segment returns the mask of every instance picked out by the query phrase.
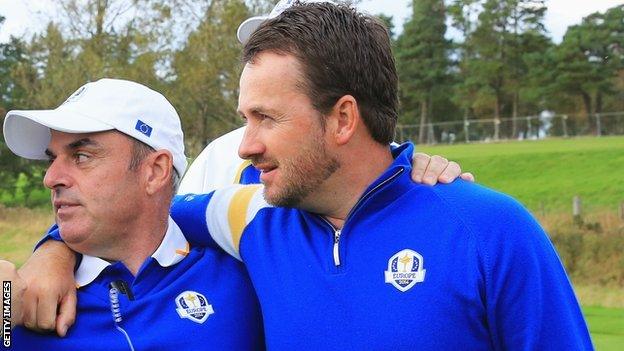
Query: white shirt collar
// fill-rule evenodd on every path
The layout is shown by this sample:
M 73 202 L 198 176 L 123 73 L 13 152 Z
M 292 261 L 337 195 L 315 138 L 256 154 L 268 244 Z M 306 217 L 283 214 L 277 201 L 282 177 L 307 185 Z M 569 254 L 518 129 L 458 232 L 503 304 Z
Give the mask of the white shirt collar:
M 168 267 L 176 264 L 186 257 L 189 251 L 189 244 L 177 224 L 169 216 L 167 230 L 161 244 L 151 256 L 163 267 Z M 75 274 L 76 283 L 79 288 L 89 284 L 98 277 L 105 268 L 112 264 L 98 257 L 83 255 L 82 260 Z

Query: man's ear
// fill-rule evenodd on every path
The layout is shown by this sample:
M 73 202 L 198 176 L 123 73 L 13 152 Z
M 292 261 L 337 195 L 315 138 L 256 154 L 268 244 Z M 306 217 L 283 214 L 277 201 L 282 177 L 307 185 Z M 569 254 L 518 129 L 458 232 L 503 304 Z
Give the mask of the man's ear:
M 355 133 L 361 121 L 359 109 L 356 99 L 350 95 L 345 95 L 337 101 L 332 110 L 332 116 L 335 120 L 335 130 L 333 136 L 337 145 L 343 145 L 349 142 Z
M 166 150 L 158 150 L 150 154 L 144 161 L 144 166 L 146 169 L 146 189 L 148 194 L 152 195 L 156 193 L 165 186 L 170 186 L 173 169 L 173 158 L 170 152 Z

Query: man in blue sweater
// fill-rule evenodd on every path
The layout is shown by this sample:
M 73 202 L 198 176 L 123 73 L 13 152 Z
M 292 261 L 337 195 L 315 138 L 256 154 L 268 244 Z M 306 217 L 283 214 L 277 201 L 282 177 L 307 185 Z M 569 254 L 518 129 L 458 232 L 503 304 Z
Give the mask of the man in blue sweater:
M 114 79 L 103 79 L 83 86 L 56 109 L 39 111 L 9 111 L 4 124 L 5 139 L 11 150 L 22 157 L 49 160 L 44 182 L 51 192 L 56 221 L 68 246 L 82 255 L 75 277 L 78 290 L 78 317 L 65 338 L 50 334 L 39 334 L 20 327 L 12 331 L 12 350 L 166 350 L 181 349 L 256 350 L 264 348 L 262 324 L 257 298 L 244 267 L 220 250 L 190 246 L 180 228 L 167 214 L 179 179 L 186 167 L 182 130 L 177 112 L 162 95 L 138 83 Z
M 246 264 L 262 307 L 268 349 L 345 350 L 419 349 L 432 350 L 583 350 L 592 348 L 588 330 L 564 269 L 545 233 L 522 206 L 508 196 L 462 181 L 430 188 L 409 181 L 411 143 L 391 151 L 386 146 L 392 138 L 397 117 L 397 78 L 387 33 L 380 23 L 343 5 L 298 3 L 261 25 L 246 42 L 243 57 L 245 64 L 240 83 L 239 113 L 248 124 L 238 153 L 261 171 L 262 187 L 232 187 L 206 195 L 181 197 L 173 204 L 172 217 L 189 233 L 190 241 L 202 245 L 218 245 Z M 288 147 L 296 142 L 299 148 Z

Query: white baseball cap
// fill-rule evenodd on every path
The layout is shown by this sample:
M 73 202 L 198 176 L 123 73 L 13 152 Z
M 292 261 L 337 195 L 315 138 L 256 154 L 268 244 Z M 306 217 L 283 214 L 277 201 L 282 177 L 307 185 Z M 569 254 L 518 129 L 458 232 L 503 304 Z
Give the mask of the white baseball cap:
M 243 44 L 245 44 L 249 38 L 261 24 L 265 21 L 276 17 L 292 5 L 297 0 L 280 0 L 275 6 L 272 11 L 268 15 L 264 15 L 251 17 L 242 22 L 238 28 L 237 33 L 238 40 Z M 303 3 L 324 2 L 332 2 L 328 0 L 299 0 L 299 2 Z
M 102 79 L 84 85 L 71 95 L 64 103 L 54 110 L 14 110 L 8 112 L 4 121 L 3 131 L 6 143 L 10 150 L 19 156 L 29 159 L 49 159 L 45 152 L 51 139 L 50 129 L 67 133 L 90 133 L 111 130 L 117 130 L 150 146 L 156 150 L 164 149 L 170 151 L 173 157 L 173 166 L 181 177 L 188 165 L 184 152 L 183 134 L 179 117 L 174 108 L 163 95 L 141 84 L 125 80 L 113 79 Z

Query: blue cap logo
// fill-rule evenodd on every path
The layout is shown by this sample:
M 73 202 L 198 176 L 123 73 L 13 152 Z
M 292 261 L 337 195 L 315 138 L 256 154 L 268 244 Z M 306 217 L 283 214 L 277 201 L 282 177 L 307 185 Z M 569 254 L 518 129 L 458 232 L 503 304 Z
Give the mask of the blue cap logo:
M 150 137 L 152 132 L 152 127 L 145 123 L 140 120 L 137 120 L 137 123 L 135 127 L 136 130 L 145 135 L 148 137 Z

